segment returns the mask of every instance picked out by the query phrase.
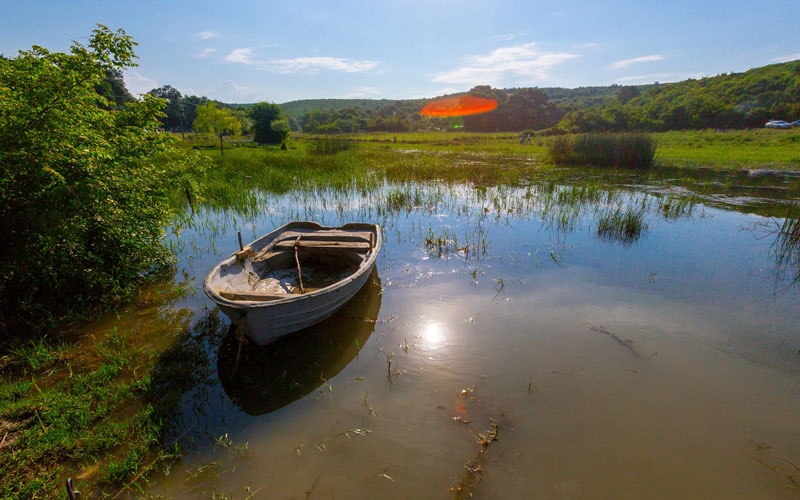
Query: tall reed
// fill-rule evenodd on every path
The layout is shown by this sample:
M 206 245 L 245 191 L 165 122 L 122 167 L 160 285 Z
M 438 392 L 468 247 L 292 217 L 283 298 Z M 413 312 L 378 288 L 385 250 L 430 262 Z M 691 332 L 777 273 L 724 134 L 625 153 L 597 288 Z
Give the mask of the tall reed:
M 800 202 L 795 201 L 790 205 L 785 219 L 779 230 L 777 237 L 772 246 L 771 251 L 774 255 L 776 260 L 776 278 L 781 279 L 787 279 L 789 286 L 800 282 Z
M 656 143 L 649 135 L 635 133 L 613 134 L 603 134 L 591 133 L 570 137 L 557 137 L 549 144 L 548 152 L 554 163 L 564 165 L 587 165 L 601 167 L 645 168 L 652 166 L 655 157 Z
M 312 154 L 326 155 L 335 154 L 339 152 L 351 149 L 353 144 L 349 139 L 337 136 L 327 136 L 314 139 L 309 146 L 307 151 Z

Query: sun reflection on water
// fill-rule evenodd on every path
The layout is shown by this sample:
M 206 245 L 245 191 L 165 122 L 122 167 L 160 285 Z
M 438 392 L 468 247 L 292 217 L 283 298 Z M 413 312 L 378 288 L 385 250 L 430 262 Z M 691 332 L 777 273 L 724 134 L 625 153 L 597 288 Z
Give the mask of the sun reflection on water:
M 447 338 L 447 328 L 445 324 L 439 321 L 433 320 L 426 320 L 422 326 L 420 332 L 421 340 L 425 348 L 434 350 L 443 347 Z

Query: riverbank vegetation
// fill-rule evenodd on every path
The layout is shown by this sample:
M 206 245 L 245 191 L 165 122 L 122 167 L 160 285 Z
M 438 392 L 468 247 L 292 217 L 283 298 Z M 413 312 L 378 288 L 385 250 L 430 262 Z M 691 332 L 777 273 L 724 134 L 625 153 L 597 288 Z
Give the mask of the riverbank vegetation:
M 134 41 L 121 30 L 114 32 L 100 25 L 86 46 L 75 43 L 69 53 L 53 53 L 38 46 L 11 59 L 0 58 L 0 117 L 0 217 L 6 225 L 0 236 L 4 256 L 0 261 L 0 330 L 6 336 L 25 332 L 36 333 L 70 319 L 91 317 L 95 312 L 130 299 L 141 285 L 170 267 L 174 258 L 163 242 L 164 230 L 175 212 L 169 200 L 175 190 L 196 197 L 192 176 L 201 170 L 201 157 L 175 148 L 173 138 L 160 132 L 161 100 L 148 97 L 120 105 L 99 95 L 97 89 L 107 82 L 107 75 L 134 66 Z

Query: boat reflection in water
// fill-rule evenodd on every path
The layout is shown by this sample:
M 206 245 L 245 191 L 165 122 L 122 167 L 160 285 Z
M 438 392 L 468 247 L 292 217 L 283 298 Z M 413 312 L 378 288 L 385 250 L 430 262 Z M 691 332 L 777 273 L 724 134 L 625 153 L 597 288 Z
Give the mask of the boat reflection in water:
M 282 337 L 262 347 L 253 343 L 242 344 L 233 326 L 220 344 L 218 356 L 218 372 L 223 388 L 234 404 L 249 415 L 262 415 L 279 409 L 307 395 L 337 374 L 352 361 L 367 341 L 374 330 L 381 303 L 381 284 L 377 272 L 374 268 L 367 283 L 350 301 L 331 317 L 311 327 Z

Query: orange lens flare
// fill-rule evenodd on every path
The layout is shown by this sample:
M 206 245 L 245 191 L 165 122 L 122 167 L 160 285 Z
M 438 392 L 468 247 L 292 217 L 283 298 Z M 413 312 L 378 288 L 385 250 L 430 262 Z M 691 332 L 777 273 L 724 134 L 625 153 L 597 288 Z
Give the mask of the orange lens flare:
M 420 113 L 425 116 L 440 117 L 465 116 L 484 113 L 494 110 L 497 106 L 496 100 L 470 95 L 461 95 L 463 96 L 448 97 L 432 101 L 423 107 Z

